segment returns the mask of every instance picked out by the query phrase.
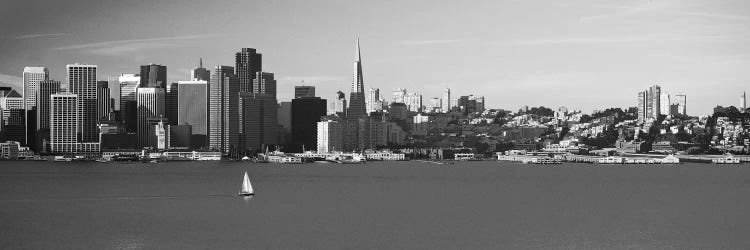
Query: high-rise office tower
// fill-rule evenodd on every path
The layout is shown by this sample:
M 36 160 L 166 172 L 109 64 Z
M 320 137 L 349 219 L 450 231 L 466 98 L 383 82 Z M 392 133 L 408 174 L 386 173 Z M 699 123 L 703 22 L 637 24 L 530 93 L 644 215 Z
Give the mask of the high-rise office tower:
M 256 73 L 262 71 L 262 54 L 256 52 L 256 50 L 252 48 L 242 48 L 241 51 L 236 53 L 235 62 L 235 74 L 238 79 L 240 87 L 240 91 L 245 92 L 250 92 L 254 89 L 253 86 L 253 81 L 256 77 Z
M 296 98 L 305 97 L 315 97 L 315 86 L 295 86 L 295 93 L 294 97 Z
M 191 79 L 193 80 L 204 81 L 208 82 L 210 79 L 210 71 L 203 67 L 202 58 L 200 58 L 199 63 L 199 67 L 192 70 L 191 73 Z
M 36 101 L 37 111 L 36 113 L 37 135 L 42 140 L 49 139 L 50 115 L 50 96 L 59 92 L 61 88 L 61 82 L 53 80 L 46 80 L 38 82 L 37 87 Z
M 346 113 L 347 101 L 346 102 L 345 94 L 341 91 L 337 91 L 336 95 L 334 99 L 333 103 L 331 103 L 331 108 L 330 108 L 328 113 L 332 115 L 336 114 L 340 117 L 344 118 L 346 117 Z
M 314 150 L 317 145 L 316 134 L 316 125 L 326 113 L 327 100 L 316 97 L 311 98 L 296 98 L 292 100 L 292 118 L 291 122 L 292 142 L 300 148 L 303 144 L 306 150 Z
M 208 82 L 200 80 L 196 81 L 178 81 L 178 104 L 177 125 L 191 125 L 191 135 L 190 142 L 192 148 L 197 149 L 207 148 L 208 142 Z
M 77 122 L 79 118 L 78 112 L 81 110 L 77 107 L 78 104 L 77 95 L 70 93 L 59 93 L 50 95 L 50 151 L 53 153 L 73 153 L 77 151 L 78 145 L 77 135 L 79 130 L 78 125 L 81 123 Z
M 452 108 L 451 103 L 451 93 L 449 88 L 445 88 L 443 91 L 442 104 L 442 108 L 441 106 L 442 112 L 446 113 L 450 112 L 451 108 Z
M 407 93 L 404 97 L 404 102 L 407 106 L 409 110 L 409 111 L 416 112 L 420 112 L 422 108 L 422 95 L 421 95 L 417 93 Z
M 60 92 L 61 88 L 61 84 L 60 81 L 50 80 L 46 80 L 38 82 L 37 89 L 36 108 L 37 106 L 36 115 L 36 146 L 35 151 L 40 152 L 49 150 L 47 149 L 49 148 L 43 145 L 45 142 L 49 142 L 50 138 L 50 101 L 51 95 Z
M 361 57 L 359 39 L 357 38 L 355 59 L 353 77 L 350 96 L 349 107 L 347 111 L 347 118 L 356 121 L 360 117 L 367 115 L 366 109 L 365 96 L 364 84 L 363 79 Z
M 317 153 L 329 153 L 337 151 L 343 151 L 343 128 L 341 123 L 337 121 L 327 120 L 329 121 L 321 121 L 317 122 Z
M 747 110 L 746 97 L 746 92 L 742 92 L 744 93 L 740 96 L 740 108 L 744 111 L 746 108 Z
M 479 96 L 481 97 L 477 97 L 476 100 L 477 112 L 482 112 L 484 111 L 486 107 L 485 106 L 485 97 L 483 96 Z
M 212 73 L 209 88 L 209 149 L 218 150 L 222 152 L 229 152 L 230 148 L 239 146 L 239 100 L 240 86 L 237 78 L 234 73 L 234 68 L 229 66 L 217 66 Z
M 177 125 L 178 115 L 178 92 L 179 90 L 177 81 L 167 85 L 165 92 L 165 117 L 168 119 L 167 122 L 168 125 Z
M 670 96 L 668 93 L 664 92 L 662 92 L 660 98 L 660 114 L 667 115 L 671 115 L 670 110 L 671 101 L 670 100 Z
M 29 119 L 35 119 L 29 116 L 29 112 L 36 108 L 37 90 L 37 86 L 40 81 L 49 80 L 49 73 L 47 67 L 25 67 L 23 73 L 23 85 L 22 94 L 24 102 L 25 116 L 24 122 L 25 130 L 29 129 Z M 28 137 L 36 131 L 25 131 L 26 136 L 21 143 L 24 145 L 28 145 L 34 138 Z M 35 124 L 32 128 L 37 126 Z M 34 120 L 30 122 L 36 122 Z
M 638 91 L 637 104 L 638 115 L 637 117 L 639 121 L 645 121 L 648 117 L 646 111 L 647 113 L 647 109 L 648 103 L 647 105 L 648 92 L 646 91 L 640 91 L 639 93 Z
M 273 73 L 265 72 L 256 72 L 256 76 L 254 78 L 252 82 L 252 93 L 259 94 L 264 94 L 275 99 L 277 95 L 276 94 L 276 90 L 277 88 Z
M 682 93 L 680 93 L 676 95 L 675 94 L 675 98 L 674 102 L 678 105 L 678 113 L 681 115 L 687 115 L 686 112 L 686 95 Z
M 396 103 L 405 103 L 405 97 L 407 94 L 407 93 L 406 89 L 402 88 L 398 88 L 393 90 L 393 102 Z
M 265 146 L 278 144 L 278 138 L 277 105 L 275 97 L 267 94 L 259 93 L 240 92 L 240 99 L 239 107 L 242 113 L 240 114 L 239 129 L 241 149 L 248 149 L 261 150 Z
M 658 85 L 653 85 L 649 88 L 648 93 L 648 97 L 647 102 L 648 106 L 647 108 L 647 112 L 649 116 L 655 119 L 658 118 L 661 113 L 661 106 L 660 102 L 661 92 L 661 87 Z
M 48 80 L 49 78 L 49 70 L 45 67 L 25 67 L 23 73 L 23 86 L 22 95 L 24 98 L 24 107 L 26 110 L 30 110 L 36 107 L 36 89 L 39 81 Z
M 278 109 L 277 120 L 280 127 L 279 133 L 280 137 L 279 144 L 286 144 L 291 142 L 291 131 L 292 109 L 292 102 L 280 102 Z
M 167 84 L 167 67 L 162 65 L 152 64 L 147 65 L 142 65 L 140 68 L 140 87 L 160 87 L 165 89 Z
M 120 118 L 124 125 L 126 132 L 136 132 L 137 128 L 137 109 L 136 90 L 140 85 L 141 79 L 139 75 L 135 74 L 122 74 L 118 79 L 120 90 Z
M 79 142 L 98 142 L 98 134 L 96 109 L 97 65 L 92 65 L 73 64 L 67 65 L 69 92 L 77 95 L 78 121 L 78 132 L 81 139 Z
M 429 108 L 430 112 L 435 112 L 436 110 L 440 110 L 442 107 L 441 98 L 440 98 L 435 97 L 430 99 L 430 106 Z
M 111 114 L 113 110 L 112 107 L 112 102 L 110 97 L 109 82 L 107 81 L 97 81 L 97 103 L 96 107 L 97 117 L 97 121 L 111 121 Z
M 376 103 L 379 104 L 380 98 L 379 88 L 370 88 L 368 91 L 366 100 L 367 102 L 367 112 L 374 112 L 378 110 L 376 107 Z
M 165 110 L 165 92 L 163 88 L 155 87 L 141 87 L 136 90 L 137 102 L 137 127 L 138 143 L 139 147 L 146 147 L 155 143 L 149 142 L 149 135 L 150 127 L 154 118 L 164 118 Z
M 112 111 L 116 112 L 120 110 L 120 101 L 121 103 L 120 96 L 121 98 L 120 89 L 120 83 L 118 77 L 114 77 L 108 76 L 107 78 L 110 98 L 111 98 L 112 105 L 111 103 Z M 111 117 L 114 119 L 120 119 L 117 117 Z

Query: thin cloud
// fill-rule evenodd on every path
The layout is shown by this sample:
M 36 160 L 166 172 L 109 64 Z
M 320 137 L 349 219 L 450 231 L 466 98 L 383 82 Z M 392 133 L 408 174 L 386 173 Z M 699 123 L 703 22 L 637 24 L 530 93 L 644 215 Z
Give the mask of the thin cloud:
M 317 83 L 326 82 L 343 81 L 350 80 L 348 77 L 344 76 L 328 76 L 322 75 L 324 76 L 286 76 L 282 78 L 283 81 L 300 82 L 304 81 L 305 83 L 309 84 L 313 84 Z
M 39 34 L 28 34 L 16 36 L 15 39 L 20 40 L 25 39 L 29 39 L 47 37 L 52 37 L 70 35 L 66 33 L 41 33 Z
M 617 10 L 611 13 L 581 17 L 580 21 L 584 22 L 589 21 L 595 21 L 605 19 L 625 17 L 642 14 L 658 14 L 664 16 L 679 16 L 694 17 L 710 19 L 717 19 L 741 21 L 745 21 L 750 20 L 750 17 L 744 15 L 740 15 L 718 12 L 708 12 L 692 10 L 679 9 L 679 7 L 663 1 L 657 2 L 648 1 L 640 4 L 627 6 L 598 6 L 607 9 L 613 9 Z
M 402 44 L 407 45 L 430 45 L 449 44 L 453 44 L 461 42 L 466 40 L 460 39 L 439 39 L 437 40 L 407 40 L 401 41 Z
M 641 36 L 619 37 L 566 37 L 562 38 L 540 39 L 524 40 L 500 42 L 500 44 L 521 45 L 555 45 L 578 44 L 601 44 L 624 43 L 640 43 L 663 42 L 722 42 L 745 41 L 748 39 L 734 38 L 723 36 L 684 36 L 677 35 L 673 36 Z
M 0 86 L 8 86 L 12 87 L 17 88 L 22 85 L 22 77 L 11 75 L 4 74 L 0 73 Z
M 149 49 L 157 49 L 174 48 L 183 46 L 186 41 L 216 37 L 216 35 L 191 35 L 187 36 L 181 36 L 143 39 L 118 40 L 92 43 L 79 44 L 53 48 L 55 50 L 86 50 L 90 53 L 100 55 L 104 55 L 113 56 L 126 54 L 137 51 Z

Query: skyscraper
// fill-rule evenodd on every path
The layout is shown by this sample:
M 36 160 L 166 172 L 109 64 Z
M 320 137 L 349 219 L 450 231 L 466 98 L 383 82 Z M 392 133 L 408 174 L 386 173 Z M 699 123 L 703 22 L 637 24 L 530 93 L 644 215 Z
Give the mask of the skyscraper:
M 259 93 L 240 92 L 240 99 L 239 107 L 241 111 L 239 132 L 241 140 L 240 144 L 241 149 L 251 149 L 260 150 L 265 146 L 278 144 L 278 138 L 277 105 L 275 97 L 267 94 Z
M 163 118 L 165 113 L 165 92 L 163 88 L 155 87 L 141 87 L 136 90 L 137 100 L 137 127 L 138 143 L 139 147 L 146 147 L 152 144 L 149 140 L 149 133 L 152 120 L 150 119 L 159 118 Z
M 687 115 L 686 112 L 686 95 L 682 93 L 678 93 L 680 94 L 675 95 L 675 101 L 674 101 L 678 106 L 678 113 L 681 115 Z
M 167 85 L 165 92 L 165 117 L 168 119 L 167 122 L 168 125 L 177 125 L 178 115 L 178 92 L 179 90 L 177 81 Z
M 334 114 L 338 115 L 340 117 L 345 118 L 346 116 L 346 112 L 347 102 L 345 96 L 345 94 L 341 91 L 337 91 L 336 95 L 334 99 L 333 103 L 331 103 L 331 107 L 328 113 L 329 114 L 333 115 Z
M 140 87 L 160 87 L 166 90 L 167 78 L 167 67 L 162 65 L 152 64 L 142 65 L 140 68 Z
M 671 101 L 670 100 L 670 96 L 668 93 L 664 92 L 662 92 L 660 98 L 660 113 L 666 115 L 671 115 L 670 110 Z
M 69 93 L 58 93 L 50 95 L 50 151 L 53 153 L 72 153 L 77 151 L 77 135 L 79 130 L 78 126 L 80 123 L 76 121 L 80 118 L 78 114 L 80 110 L 77 106 L 78 104 L 77 95 Z
M 22 95 L 24 98 L 24 107 L 26 110 L 30 110 L 36 106 L 36 92 L 37 86 L 39 81 L 48 80 L 49 78 L 49 70 L 45 67 L 25 67 L 23 73 L 23 86 Z
M 178 104 L 177 125 L 191 125 L 191 137 L 190 139 L 191 147 L 198 149 L 207 147 L 208 143 L 208 83 L 201 80 L 197 81 L 178 81 Z
M 15 90 L 4 92 L 4 96 L 0 96 L 0 111 L 2 111 L 2 119 L 0 119 L 0 130 L 5 135 L 4 139 L 8 141 L 17 141 L 22 142 L 26 135 L 25 117 L 24 102 L 22 95 Z
M 744 93 L 740 96 L 740 107 L 742 111 L 743 109 L 743 112 L 746 108 L 747 110 L 746 97 L 746 92 L 742 92 Z
M 36 97 L 37 104 L 36 121 L 38 133 L 37 134 L 42 140 L 49 139 L 50 117 L 50 96 L 59 92 L 61 88 L 61 84 L 60 81 L 50 80 L 46 80 L 44 81 L 40 81 L 37 86 L 37 99 Z
M 353 77 L 350 96 L 349 107 L 347 111 L 347 118 L 356 121 L 360 117 L 367 115 L 366 111 L 365 94 L 363 79 L 361 57 L 359 39 L 357 38 L 355 59 Z
M 235 74 L 238 80 L 240 87 L 240 91 L 245 92 L 250 92 L 254 89 L 253 86 L 253 81 L 256 76 L 256 72 L 262 71 L 262 54 L 256 52 L 256 50 L 252 48 L 242 48 L 241 51 L 236 53 L 235 62 Z
M 321 121 L 317 122 L 317 153 L 330 153 L 336 151 L 343 151 L 343 128 L 341 123 L 337 121 L 327 120 L 329 121 Z
M 311 98 L 296 98 L 292 100 L 292 118 L 291 122 L 292 142 L 300 148 L 303 144 L 306 150 L 313 150 L 317 146 L 316 133 L 316 125 L 326 113 L 326 100 L 316 97 Z
M 72 64 L 67 66 L 69 89 L 70 93 L 77 95 L 78 121 L 78 132 L 81 139 L 79 142 L 97 142 L 99 137 L 98 135 L 96 107 L 97 65 L 92 65 Z
M 136 90 L 140 85 L 141 79 L 139 75 L 135 74 L 122 74 L 118 79 L 120 87 L 120 118 L 127 132 L 135 132 L 137 129 L 137 109 Z
M 303 97 L 315 97 L 315 86 L 295 86 L 295 93 L 294 97 L 296 98 Z
M 661 113 L 661 106 L 660 102 L 661 94 L 661 87 L 658 85 L 653 85 L 649 88 L 648 92 L 647 107 L 647 113 L 648 113 L 650 117 L 657 119 Z
M 407 106 L 409 110 L 409 111 L 416 112 L 420 112 L 422 108 L 422 95 L 421 95 L 417 93 L 407 93 L 404 97 L 404 102 Z
M 407 94 L 407 93 L 406 89 L 402 88 L 398 88 L 393 90 L 393 102 L 396 103 L 405 103 L 405 97 Z
M 237 78 L 234 73 L 234 68 L 229 66 L 217 66 L 212 73 L 209 88 L 209 149 L 218 150 L 222 152 L 229 152 L 230 148 L 239 146 L 239 100 L 240 86 Z
M 647 113 L 648 101 L 647 103 L 648 95 L 648 91 L 641 91 L 639 92 L 638 93 L 637 101 L 638 117 L 638 121 L 644 121 L 649 118 L 648 114 Z
M 208 82 L 210 79 L 210 71 L 205 68 L 203 68 L 202 58 L 200 58 L 199 63 L 199 67 L 192 70 L 191 73 L 191 79 L 193 80 L 204 81 Z
M 380 93 L 378 88 L 371 88 L 368 90 L 367 97 L 367 112 L 374 112 L 378 110 L 376 107 L 376 103 L 380 104 Z M 382 104 L 381 106 L 380 110 L 381 109 L 382 109 Z
M 48 80 L 49 78 L 49 73 L 46 67 L 25 67 L 23 73 L 23 87 L 22 94 L 24 102 L 23 106 L 26 112 L 24 122 L 24 130 L 29 129 L 29 119 L 35 119 L 29 116 L 29 111 L 36 108 L 37 90 L 38 83 L 41 81 Z M 22 141 L 23 145 L 28 145 L 31 140 L 34 140 L 34 138 L 29 138 L 29 134 L 36 134 L 34 133 L 28 133 L 32 131 L 25 131 L 25 141 Z
M 97 81 L 97 104 L 96 108 L 97 114 L 97 121 L 107 121 L 112 120 L 110 116 L 112 111 L 112 103 L 109 93 L 110 95 L 109 85 L 108 81 Z
M 443 91 L 442 104 L 442 108 L 441 106 L 442 112 L 446 113 L 450 112 L 452 106 L 451 105 L 451 93 L 449 88 L 445 88 Z
M 265 72 L 256 72 L 255 76 L 252 82 L 252 93 L 260 94 L 264 94 L 275 99 L 276 97 L 276 90 L 277 88 L 273 73 Z

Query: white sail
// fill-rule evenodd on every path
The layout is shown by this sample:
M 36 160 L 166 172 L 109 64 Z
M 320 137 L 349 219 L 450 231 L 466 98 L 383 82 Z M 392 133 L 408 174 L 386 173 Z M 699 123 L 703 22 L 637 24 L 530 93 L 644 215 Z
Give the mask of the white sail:
M 242 187 L 240 193 L 243 194 L 254 194 L 254 191 L 250 182 L 247 172 L 245 172 Z

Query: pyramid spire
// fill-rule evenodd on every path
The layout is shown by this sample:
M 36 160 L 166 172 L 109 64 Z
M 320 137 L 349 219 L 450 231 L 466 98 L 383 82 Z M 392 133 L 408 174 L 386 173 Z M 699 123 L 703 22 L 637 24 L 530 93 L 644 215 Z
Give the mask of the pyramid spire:
M 356 43 L 356 49 L 355 60 L 356 62 L 360 62 L 361 60 L 361 55 L 360 48 L 359 39 L 357 36 Z

